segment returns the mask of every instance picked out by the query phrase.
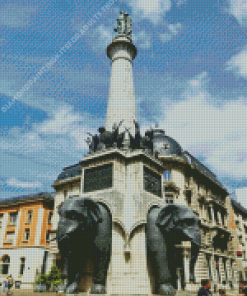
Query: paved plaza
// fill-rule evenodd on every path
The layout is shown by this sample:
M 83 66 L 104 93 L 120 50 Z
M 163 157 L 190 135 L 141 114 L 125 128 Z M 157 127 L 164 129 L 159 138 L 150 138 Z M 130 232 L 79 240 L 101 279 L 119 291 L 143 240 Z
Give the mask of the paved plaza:
M 53 292 L 44 292 L 40 293 L 36 292 L 33 292 L 29 290 L 12 290 L 12 292 L 11 296 L 51 296 L 57 296 L 66 295 L 64 294 L 60 294 Z M 196 296 L 197 294 L 195 293 L 180 291 L 175 295 L 178 296 Z M 91 294 L 87 293 L 80 293 L 78 294 L 74 294 L 80 296 L 86 296 Z M 126 294 L 126 296 L 135 296 L 133 295 L 140 296 L 148 296 L 146 295 L 141 295 L 137 294 L 129 295 Z M 235 295 L 231 294 L 227 294 L 227 296 L 242 296 L 241 294 Z M 219 294 L 217 293 L 213 293 L 212 296 L 219 296 Z M 1 288 L 0 295 L 1 296 L 5 295 L 5 293 L 4 295 Z M 114 294 L 114 295 L 111 296 L 119 296 Z M 108 296 L 107 293 L 106 295 Z M 71 293 L 70 295 L 72 295 Z M 101 296 L 103 296 L 102 294 Z

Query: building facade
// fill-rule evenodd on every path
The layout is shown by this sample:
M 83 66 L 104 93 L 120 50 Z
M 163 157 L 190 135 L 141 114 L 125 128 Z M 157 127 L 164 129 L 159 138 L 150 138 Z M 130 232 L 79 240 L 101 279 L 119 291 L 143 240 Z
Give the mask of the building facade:
M 239 203 L 234 199 L 231 199 L 232 211 L 232 212 L 234 223 L 232 223 L 232 226 L 234 230 L 234 238 L 237 261 L 239 276 L 239 281 L 244 282 L 242 281 L 247 281 L 247 209 L 246 209 Z
M 49 249 L 50 234 L 54 203 L 54 199 L 53 195 L 45 193 L 39 193 L 41 194 L 17 197 L 0 201 L 0 267 L 2 278 L 6 275 L 12 275 L 15 281 L 21 282 L 21 288 L 32 288 L 37 275 L 45 272 L 51 268 L 52 261 L 50 260 Z

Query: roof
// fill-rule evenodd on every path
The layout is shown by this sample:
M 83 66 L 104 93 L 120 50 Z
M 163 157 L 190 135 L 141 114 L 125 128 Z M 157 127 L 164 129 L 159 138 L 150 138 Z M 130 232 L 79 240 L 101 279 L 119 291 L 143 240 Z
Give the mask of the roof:
M 79 163 L 68 167 L 65 167 L 61 173 L 59 175 L 57 179 L 58 180 L 63 180 L 77 176 L 81 174 L 82 170 L 82 168 L 80 164 Z
M 185 151 L 184 150 L 183 155 L 186 159 L 186 161 L 197 169 L 197 170 L 219 186 L 226 191 L 227 191 L 225 187 L 222 184 L 217 178 L 215 174 L 212 172 L 204 165 L 197 159 L 193 156 L 187 151 Z
M 54 199 L 55 193 L 51 193 L 41 192 L 42 193 L 27 195 L 21 196 L 5 199 L 0 199 L 0 206 L 11 204 L 20 203 L 18 202 L 26 201 L 43 199 L 47 200 L 54 201 Z
M 233 207 L 235 212 L 238 212 L 245 217 L 247 217 L 247 209 L 243 207 L 240 203 L 235 200 L 231 198 L 230 201 L 231 199 L 231 203 Z
M 152 131 L 153 133 L 153 137 L 152 142 L 153 140 L 153 146 L 154 152 L 158 152 L 160 157 L 161 156 L 174 155 L 181 156 L 182 152 L 182 149 L 178 142 L 174 140 L 174 139 L 170 137 L 165 135 L 165 132 L 161 129 L 157 129 L 157 128 Z

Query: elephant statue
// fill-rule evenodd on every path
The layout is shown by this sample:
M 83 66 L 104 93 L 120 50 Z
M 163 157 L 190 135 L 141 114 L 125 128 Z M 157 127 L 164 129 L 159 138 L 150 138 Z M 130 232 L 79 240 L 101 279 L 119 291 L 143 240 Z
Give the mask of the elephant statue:
M 108 207 L 104 204 L 93 200 L 89 198 L 70 197 L 63 202 L 58 211 L 60 216 L 56 238 L 61 257 L 64 267 L 62 273 L 67 280 L 60 291 L 66 293 L 72 294 L 78 292 L 78 287 L 80 278 L 87 259 L 91 257 L 94 266 L 93 277 L 93 285 L 90 291 L 91 294 L 106 294 L 105 284 L 110 260 L 112 244 L 112 216 Z
M 175 287 L 176 275 L 175 253 L 175 244 L 179 244 L 183 241 L 191 241 L 190 279 L 193 283 L 195 279 L 194 274 L 194 268 L 199 252 L 199 248 L 201 244 L 201 237 L 197 218 L 191 209 L 186 206 L 172 204 L 164 207 L 156 206 L 152 206 L 149 210 L 147 215 L 146 234 L 146 241 L 147 253 L 151 263 L 151 267 L 153 271 L 155 283 L 155 293 L 162 295 L 175 295 L 176 291 Z

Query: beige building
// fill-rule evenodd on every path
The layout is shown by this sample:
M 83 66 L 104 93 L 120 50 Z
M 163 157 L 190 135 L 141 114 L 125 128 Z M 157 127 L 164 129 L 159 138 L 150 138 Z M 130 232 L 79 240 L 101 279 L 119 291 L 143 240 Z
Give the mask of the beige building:
M 247 281 L 247 209 L 246 209 L 239 203 L 234 199 L 231 199 L 232 209 L 234 217 L 234 225 L 233 223 L 234 233 L 235 249 L 237 257 L 237 262 L 239 274 L 239 280 L 242 281 Z

